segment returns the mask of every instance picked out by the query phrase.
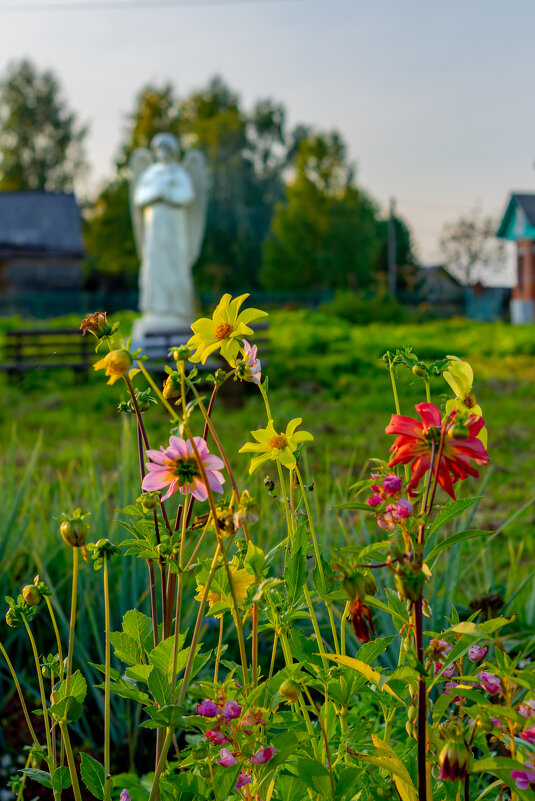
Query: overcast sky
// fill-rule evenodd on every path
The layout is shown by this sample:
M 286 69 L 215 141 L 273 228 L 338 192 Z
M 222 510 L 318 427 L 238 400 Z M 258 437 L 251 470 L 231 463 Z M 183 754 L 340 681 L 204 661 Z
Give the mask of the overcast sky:
M 535 190 L 535 104 L 533 100 L 535 5 L 531 0 L 307 0 L 177 0 L 174 7 L 163 7 L 155 0 L 126 0 L 129 8 L 116 9 L 122 0 L 0 0 L 0 71 L 12 60 L 30 56 L 40 68 L 51 68 L 59 75 L 68 102 L 90 126 L 88 145 L 93 187 L 111 173 L 125 115 L 132 109 L 135 94 L 145 83 L 172 81 L 181 95 L 204 85 L 210 77 L 219 72 L 249 107 L 257 98 L 270 96 L 286 105 L 291 125 L 301 121 L 325 129 L 338 128 L 346 139 L 360 182 L 386 210 L 389 197 L 395 196 L 399 211 L 411 225 L 421 257 L 428 263 L 439 259 L 438 240 L 442 226 L 478 204 L 486 213 L 500 214 L 510 190 Z M 84 10 L 52 10 L 63 3 L 84 6 Z

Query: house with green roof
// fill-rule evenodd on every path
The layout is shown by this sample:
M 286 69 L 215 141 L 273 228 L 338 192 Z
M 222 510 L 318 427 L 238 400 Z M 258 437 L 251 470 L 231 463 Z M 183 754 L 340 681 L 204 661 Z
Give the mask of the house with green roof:
M 511 322 L 519 324 L 535 322 L 535 194 L 519 193 L 512 193 L 497 232 L 497 237 L 516 243 L 517 263 L 517 282 L 513 289 L 510 306 Z

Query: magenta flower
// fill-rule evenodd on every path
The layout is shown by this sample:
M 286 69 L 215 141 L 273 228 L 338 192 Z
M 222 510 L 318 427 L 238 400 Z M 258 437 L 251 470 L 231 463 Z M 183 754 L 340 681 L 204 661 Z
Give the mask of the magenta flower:
M 271 747 L 261 747 L 249 760 L 250 764 L 259 765 L 266 763 L 272 759 L 275 753 L 275 748 Z
M 220 751 L 220 757 L 217 761 L 222 767 L 227 768 L 236 765 L 237 761 L 233 754 L 226 748 L 222 748 Z
M 205 736 L 212 744 L 217 745 L 221 745 L 232 742 L 232 740 L 224 734 L 217 729 L 207 731 Z
M 456 672 L 456 668 L 455 664 L 451 664 L 443 670 L 442 676 L 447 678 L 451 678 Z M 434 668 L 436 676 L 442 669 L 444 663 L 436 662 Z
M 393 520 L 397 522 L 402 519 L 405 519 L 410 517 L 413 511 L 413 507 L 411 503 L 406 499 L 400 499 L 397 504 L 390 504 L 386 506 L 387 511 L 391 516 Z
M 121 793 L 120 796 L 120 801 L 131 801 L 128 789 L 124 788 Z
M 242 708 L 235 700 L 233 700 L 226 703 L 224 707 L 222 712 L 222 716 L 223 720 L 228 721 L 238 718 L 241 714 Z
M 475 644 L 470 646 L 468 650 L 468 656 L 469 660 L 473 662 L 477 662 L 483 659 L 489 649 L 486 647 L 480 647 Z
M 390 531 L 396 526 L 391 515 L 388 511 L 383 515 L 377 517 L 377 523 L 381 528 L 385 530 Z
M 243 340 L 244 359 L 243 362 L 243 378 L 259 385 L 261 382 L 261 363 L 257 356 L 257 345 L 251 346 L 247 340 Z
M 388 495 L 392 495 L 401 490 L 402 486 L 402 482 L 401 478 L 393 474 L 388 476 L 383 479 L 382 486 L 384 490 Z
M 476 676 L 481 680 L 481 684 L 486 691 L 491 695 L 495 695 L 501 691 L 501 684 L 500 679 L 493 674 L 486 672 L 481 673 Z
M 518 789 L 523 790 L 529 789 L 535 786 L 535 764 L 529 761 L 524 762 L 524 767 L 528 770 L 514 770 L 511 772 L 511 776 L 515 782 Z
M 367 502 L 371 507 L 375 507 L 381 504 L 383 501 L 382 497 L 379 494 L 375 493 L 368 498 Z
M 442 654 L 444 657 L 451 651 L 453 647 L 452 644 L 448 643 L 448 642 L 443 640 L 439 640 L 438 643 L 439 649 Z
M 155 450 L 147 450 L 147 455 L 150 461 L 146 464 L 148 472 L 142 483 L 143 490 L 159 490 L 169 485 L 169 489 L 162 500 L 166 499 L 179 490 L 183 495 L 188 491 L 199 501 L 207 500 L 208 490 L 203 480 L 191 442 L 175 436 L 170 436 L 169 445 L 165 450 L 162 446 L 159 451 Z M 224 465 L 223 461 L 218 457 L 209 453 L 205 440 L 199 437 L 194 437 L 194 442 L 204 469 L 209 488 L 215 493 L 222 493 L 225 479 L 220 471 Z
M 520 737 L 527 742 L 531 744 L 535 744 L 535 724 L 520 733 Z
M 530 718 L 535 715 L 535 698 L 530 698 L 527 702 L 520 704 L 518 708 L 518 712 L 523 716 L 527 718 Z
M 239 790 L 244 786 L 252 782 L 252 777 L 244 772 L 243 772 L 239 774 L 239 775 L 237 783 L 235 786 L 235 790 Z
M 196 710 L 199 715 L 210 718 L 216 717 L 219 713 L 219 708 L 212 700 L 206 699 L 200 704 L 196 705 Z

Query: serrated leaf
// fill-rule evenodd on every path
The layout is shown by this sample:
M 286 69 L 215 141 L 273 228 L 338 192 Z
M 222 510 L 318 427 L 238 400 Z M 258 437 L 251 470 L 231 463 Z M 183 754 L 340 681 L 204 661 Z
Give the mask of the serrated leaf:
M 55 720 L 67 723 L 78 720 L 82 714 L 82 706 L 78 700 L 72 695 L 67 695 L 58 702 L 52 705 L 49 709 L 49 713 Z
M 143 652 L 141 646 L 130 636 L 122 632 L 110 632 L 110 640 L 114 648 L 116 657 L 128 665 L 132 666 L 143 661 Z
M 122 679 L 118 679 L 117 681 L 110 683 L 110 691 L 120 697 L 136 701 L 144 705 L 153 704 L 148 694 L 138 689 L 136 685 L 133 682 Z M 96 685 L 98 689 L 104 689 L 104 684 Z
M 106 671 L 105 665 L 89 662 L 88 663 L 89 665 L 105 675 Z M 110 667 L 110 676 L 112 680 L 116 680 L 120 678 L 121 673 L 117 669 Z
M 151 650 L 148 655 L 149 661 L 163 672 L 167 677 L 170 682 L 171 678 L 170 674 L 172 669 L 174 641 L 174 634 L 159 643 L 156 647 Z M 186 633 L 180 633 L 177 647 L 181 649 L 186 637 Z
M 81 753 L 81 777 L 86 787 L 99 801 L 103 801 L 105 788 L 105 775 L 103 766 L 99 762 L 89 755 L 85 753 Z
M 139 645 L 142 650 L 149 651 L 153 648 L 153 635 L 152 622 L 150 618 L 137 610 L 133 609 L 126 612 L 123 618 L 123 632 L 130 637 Z
M 251 541 L 249 541 L 246 555 L 244 561 L 244 568 L 258 579 L 262 576 L 266 562 L 266 558 L 263 550 L 257 546 Z
M 71 787 L 71 779 L 68 767 L 66 766 L 62 766 L 57 768 L 54 772 L 52 776 L 52 789 L 59 793 L 63 790 Z
M 441 509 L 430 526 L 427 536 L 427 543 L 434 534 L 448 522 L 460 516 L 465 511 L 479 501 L 480 497 L 452 500 Z
M 125 675 L 129 678 L 135 681 L 140 681 L 146 683 L 148 678 L 150 674 L 153 669 L 153 664 L 147 665 L 136 665 L 127 667 L 125 671 Z
M 71 676 L 69 691 L 69 695 L 74 696 L 79 703 L 83 705 L 87 692 L 87 683 L 85 678 L 79 670 L 76 670 Z M 58 702 L 66 697 L 67 682 L 64 680 L 57 685 L 57 690 L 55 687 L 56 697 Z
M 485 536 L 492 534 L 492 532 L 490 531 L 475 529 L 468 529 L 454 534 L 444 539 L 430 551 L 425 556 L 426 561 L 430 562 L 432 567 L 438 556 L 449 548 L 464 541 Z
M 48 789 L 52 789 L 52 782 L 50 773 L 42 770 L 30 768 L 24 768 L 20 771 L 31 779 L 37 782 Z
M 148 687 L 156 702 L 161 708 L 169 704 L 171 696 L 171 688 L 165 673 L 159 668 L 154 665 L 147 682 Z
M 150 707 L 145 710 L 149 716 L 151 720 L 144 721 L 141 725 L 146 728 L 158 728 L 165 727 L 176 728 L 187 725 L 185 718 L 186 710 L 175 704 L 173 705 L 167 705 L 161 708 L 154 707 Z

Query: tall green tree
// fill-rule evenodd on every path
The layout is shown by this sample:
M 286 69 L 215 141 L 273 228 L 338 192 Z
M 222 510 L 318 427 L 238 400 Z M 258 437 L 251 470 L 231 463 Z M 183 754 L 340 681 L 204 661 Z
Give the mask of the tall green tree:
M 304 133 L 297 142 L 294 176 L 287 184 L 285 202 L 278 204 L 263 250 L 262 284 L 268 289 L 298 290 L 346 287 L 353 289 L 365 287 L 370 283 L 373 262 L 376 258 L 379 245 L 376 223 L 376 209 L 369 197 L 356 186 L 353 168 L 347 159 L 346 147 L 338 131 L 327 133 Z
M 72 191 L 76 180 L 87 169 L 83 144 L 88 128 L 79 124 L 76 114 L 70 109 L 62 96 L 60 84 L 54 74 L 49 71 L 40 72 L 31 61 L 25 59 L 8 66 L 6 74 L 0 82 L 0 190 L 29 190 Z

